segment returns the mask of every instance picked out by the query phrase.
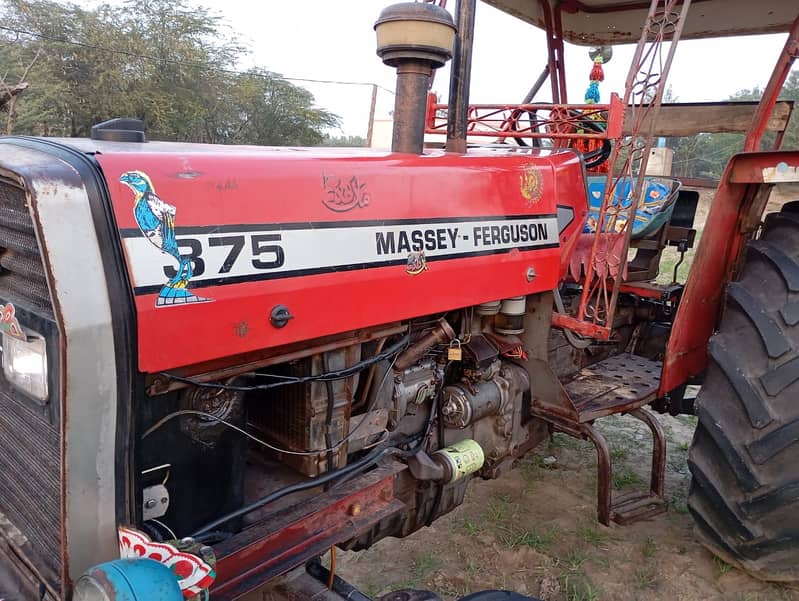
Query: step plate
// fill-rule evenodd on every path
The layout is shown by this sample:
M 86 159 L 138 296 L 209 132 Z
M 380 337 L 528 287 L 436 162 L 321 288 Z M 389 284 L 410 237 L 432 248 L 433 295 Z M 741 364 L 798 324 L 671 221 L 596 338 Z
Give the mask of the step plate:
M 627 412 L 645 405 L 654 400 L 659 386 L 662 364 L 639 356 L 625 353 L 611 357 L 581 370 L 574 379 L 565 384 L 565 388 L 578 412 L 580 423 L 589 422 L 608 415 Z

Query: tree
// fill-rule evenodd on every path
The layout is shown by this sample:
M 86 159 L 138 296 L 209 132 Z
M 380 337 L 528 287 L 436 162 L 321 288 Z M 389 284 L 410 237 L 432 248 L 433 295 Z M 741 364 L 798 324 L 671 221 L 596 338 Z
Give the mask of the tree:
M 355 136 L 351 135 L 347 136 L 330 136 L 328 135 L 323 142 L 324 146 L 335 147 L 360 147 L 362 148 L 367 147 L 367 140 L 360 136 Z
M 672 139 L 667 143 L 675 152 L 673 164 L 673 174 L 679 177 L 720 178 L 727 163 L 732 155 L 742 150 L 744 136 L 739 134 L 716 133 L 718 134 L 701 134 L 692 137 Z M 798 104 L 787 126 L 781 147 L 793 149 L 799 148 L 799 94 L 799 70 L 794 70 L 789 75 L 780 94 L 780 100 L 793 100 Z M 730 96 L 731 101 L 758 101 L 762 96 L 762 90 L 757 87 L 750 89 L 743 89 Z M 775 134 L 766 132 L 763 145 L 766 149 L 773 144 Z
M 265 70 L 236 71 L 236 65 L 246 53 L 220 19 L 201 6 L 190 6 L 186 0 L 127 0 L 123 6 L 102 5 L 92 10 L 48 0 L 0 0 L 0 79 L 16 82 L 35 56 L 40 55 L 26 77 L 30 88 L 17 98 L 14 115 L 8 114 L 14 133 L 66 136 L 87 136 L 93 124 L 121 115 L 144 119 L 150 139 L 226 143 L 277 145 L 292 144 L 304 145 L 319 144 L 324 138 L 324 129 L 338 125 L 338 116 L 315 106 L 312 94 Z

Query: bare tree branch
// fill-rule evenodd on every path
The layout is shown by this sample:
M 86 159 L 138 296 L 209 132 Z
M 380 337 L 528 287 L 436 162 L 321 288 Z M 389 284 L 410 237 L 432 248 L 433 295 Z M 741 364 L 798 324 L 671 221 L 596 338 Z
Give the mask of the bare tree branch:
M 40 57 L 42 51 L 40 47 L 33 58 L 24 70 L 17 84 L 10 88 L 4 81 L 0 80 L 6 91 L 0 92 L 0 109 L 3 109 L 5 104 L 7 103 L 6 111 L 8 112 L 6 124 L 6 135 L 11 135 L 13 132 L 14 119 L 16 115 L 15 110 L 16 100 L 20 93 L 30 86 L 25 80 L 26 80 L 32 68 Z

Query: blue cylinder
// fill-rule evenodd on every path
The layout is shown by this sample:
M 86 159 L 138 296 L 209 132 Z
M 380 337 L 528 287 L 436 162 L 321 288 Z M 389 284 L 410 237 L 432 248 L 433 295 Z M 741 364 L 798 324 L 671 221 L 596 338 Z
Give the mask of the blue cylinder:
M 153 560 L 141 558 L 137 559 L 122 559 L 100 564 L 89 569 L 77 582 L 73 594 L 73 601 L 183 601 L 183 597 L 175 575 L 169 568 Z

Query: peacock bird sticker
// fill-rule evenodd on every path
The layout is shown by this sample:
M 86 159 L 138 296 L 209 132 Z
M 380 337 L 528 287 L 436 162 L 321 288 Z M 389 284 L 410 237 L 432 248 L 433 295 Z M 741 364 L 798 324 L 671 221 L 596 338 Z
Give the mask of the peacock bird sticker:
M 145 238 L 161 251 L 173 257 L 179 263 L 175 275 L 162 287 L 156 302 L 157 307 L 210 301 L 210 299 L 197 296 L 187 289 L 192 276 L 192 263 L 190 259 L 180 255 L 178 243 L 175 234 L 175 224 L 176 207 L 162 200 L 156 193 L 150 177 L 142 171 L 128 171 L 120 176 L 119 181 L 129 187 L 134 192 L 134 216 L 137 224 Z

